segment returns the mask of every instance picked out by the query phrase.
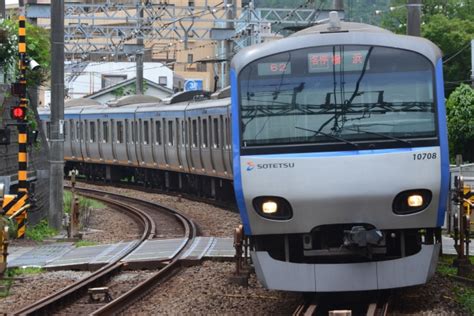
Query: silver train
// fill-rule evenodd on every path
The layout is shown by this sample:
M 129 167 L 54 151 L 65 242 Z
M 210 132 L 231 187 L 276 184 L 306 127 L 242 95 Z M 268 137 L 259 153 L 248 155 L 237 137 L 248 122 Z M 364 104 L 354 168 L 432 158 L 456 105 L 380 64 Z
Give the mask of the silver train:
M 131 181 L 147 186 L 193 193 L 219 199 L 229 199 L 233 197 L 230 123 L 229 117 L 230 103 L 229 87 L 211 96 L 207 93 L 193 92 L 177 94 L 165 102 L 160 103 L 132 104 L 120 107 L 94 106 L 83 106 L 66 108 L 64 126 L 66 173 L 74 168 L 91 179 L 109 181 Z M 39 113 L 44 129 L 49 139 L 49 112 L 45 111 Z
M 66 170 L 76 168 L 89 177 L 106 181 L 127 180 L 167 189 L 187 191 L 215 198 L 236 198 L 246 235 L 250 238 L 252 259 L 259 279 L 270 289 L 317 292 L 372 290 L 402 287 L 425 283 L 434 273 L 440 247 L 440 228 L 443 224 L 448 186 L 448 151 L 443 88 L 441 53 L 435 45 L 425 39 L 396 35 L 382 29 L 362 24 L 342 22 L 339 28 L 323 25 L 309 28 L 285 39 L 244 49 L 233 58 L 231 74 L 231 94 L 228 89 L 209 97 L 184 93 L 162 103 L 135 104 L 113 108 L 97 106 L 69 108 L 65 114 L 65 150 Z M 40 116 L 47 132 L 50 113 L 44 112 Z
M 295 291 L 322 292 L 372 290 L 403 287 L 425 283 L 434 273 L 440 247 L 440 232 L 447 202 L 449 169 L 441 53 L 435 45 L 426 39 L 399 35 L 365 24 L 338 22 L 308 28 L 282 40 L 247 48 L 239 52 L 232 61 L 231 80 L 234 187 L 245 231 L 252 243 L 252 256 L 258 277 L 268 288 Z

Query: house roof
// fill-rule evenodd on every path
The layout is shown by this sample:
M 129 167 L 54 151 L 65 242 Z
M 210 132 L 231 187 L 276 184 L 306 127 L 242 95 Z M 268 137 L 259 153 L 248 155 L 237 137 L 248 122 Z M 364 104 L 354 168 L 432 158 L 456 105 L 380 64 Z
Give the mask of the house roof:
M 84 98 L 94 99 L 98 97 L 102 96 L 111 92 L 118 88 L 125 87 L 133 83 L 135 83 L 135 78 L 131 78 L 118 83 L 100 90 L 92 94 L 86 95 Z M 152 81 L 145 78 L 144 79 L 144 83 L 145 81 L 147 85 L 155 88 L 171 95 L 173 94 L 173 90 L 166 87 L 164 87 Z

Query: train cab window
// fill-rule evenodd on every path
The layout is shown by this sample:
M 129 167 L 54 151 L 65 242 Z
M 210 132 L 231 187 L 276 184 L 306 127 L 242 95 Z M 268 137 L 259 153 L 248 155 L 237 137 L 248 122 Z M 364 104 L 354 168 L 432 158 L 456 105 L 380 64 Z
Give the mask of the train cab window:
M 169 146 L 173 146 L 173 121 L 168 121 L 168 144 Z
M 214 118 L 213 121 L 213 147 L 215 148 L 219 148 L 219 122 L 218 118 Z
M 156 121 L 155 124 L 155 134 L 156 140 L 155 138 L 156 144 L 161 145 L 162 143 L 162 132 L 161 121 Z
M 149 121 L 143 121 L 143 143 L 145 144 L 149 144 Z
M 103 126 L 102 141 L 105 143 L 107 143 L 109 139 L 109 133 L 108 122 L 103 122 Z
M 197 120 L 193 120 L 192 123 L 192 147 L 197 147 L 198 145 L 198 138 L 197 134 L 198 134 L 197 124 Z
M 204 148 L 208 147 L 208 128 L 207 119 L 203 119 L 202 122 L 202 147 Z
M 90 136 L 89 141 L 91 142 L 95 142 L 96 140 L 96 127 L 95 122 L 90 122 L 89 127 L 90 125 Z
M 117 123 L 116 121 L 117 131 L 117 142 L 119 143 L 123 143 L 124 139 L 123 122 L 119 121 Z

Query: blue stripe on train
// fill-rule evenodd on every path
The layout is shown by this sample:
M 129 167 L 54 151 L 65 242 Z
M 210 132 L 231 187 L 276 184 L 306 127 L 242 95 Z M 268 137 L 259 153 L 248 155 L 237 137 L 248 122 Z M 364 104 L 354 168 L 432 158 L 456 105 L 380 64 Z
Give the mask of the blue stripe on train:
M 238 98 L 238 93 L 237 76 L 235 70 L 231 69 L 230 75 L 231 81 L 231 94 L 232 132 L 233 164 L 234 186 L 234 190 L 238 207 L 243 224 L 245 233 L 250 236 L 251 232 L 248 215 L 245 203 L 243 192 L 240 164 L 240 142 L 239 123 Z
M 449 187 L 449 151 L 447 133 L 447 125 L 445 105 L 444 86 L 442 63 L 442 59 L 439 59 L 436 68 L 436 86 L 437 102 L 439 134 L 440 139 L 441 161 L 441 181 L 438 212 L 437 223 L 438 228 L 444 224 L 444 219 L 447 203 L 447 199 Z

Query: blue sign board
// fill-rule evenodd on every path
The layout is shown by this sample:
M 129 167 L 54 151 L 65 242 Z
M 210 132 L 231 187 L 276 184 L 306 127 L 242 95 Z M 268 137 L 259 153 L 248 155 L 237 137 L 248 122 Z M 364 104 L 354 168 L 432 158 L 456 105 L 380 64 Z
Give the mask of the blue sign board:
M 201 80 L 196 80 L 192 79 L 194 80 L 186 80 L 184 86 L 184 90 L 187 91 L 191 91 L 202 90 L 203 88 L 203 81 Z

